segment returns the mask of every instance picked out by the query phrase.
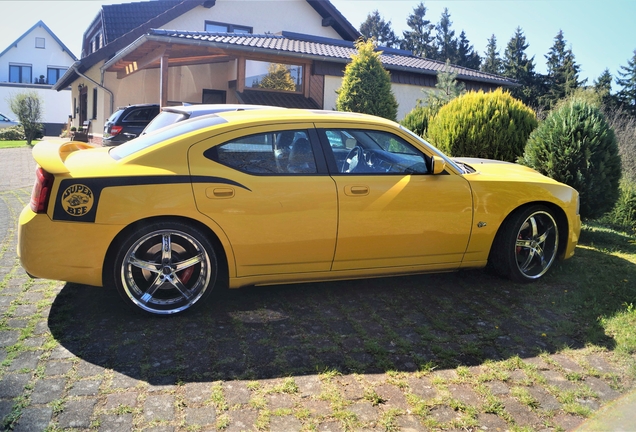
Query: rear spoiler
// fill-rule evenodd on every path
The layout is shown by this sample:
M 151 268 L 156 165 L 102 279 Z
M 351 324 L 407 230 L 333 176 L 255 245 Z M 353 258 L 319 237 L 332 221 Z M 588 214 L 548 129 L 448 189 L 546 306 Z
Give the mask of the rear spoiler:
M 42 167 L 46 171 L 52 174 L 61 174 L 69 172 L 65 164 L 65 161 L 69 155 L 76 151 L 95 148 L 95 146 L 84 142 L 74 141 L 44 141 L 35 145 L 32 151 L 33 156 L 38 165 Z

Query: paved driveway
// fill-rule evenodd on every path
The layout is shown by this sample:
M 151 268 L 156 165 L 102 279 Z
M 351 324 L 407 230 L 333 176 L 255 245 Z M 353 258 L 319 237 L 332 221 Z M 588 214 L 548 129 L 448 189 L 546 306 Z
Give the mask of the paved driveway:
M 208 307 L 179 317 L 145 318 L 126 310 L 113 289 L 29 279 L 16 260 L 17 220 L 21 208 L 28 203 L 34 168 L 29 149 L 0 150 L 0 415 L 0 428 L 28 431 L 56 429 L 113 431 L 302 430 L 336 431 L 345 430 L 571 430 L 588 415 L 633 385 L 625 369 L 611 351 L 585 347 L 585 341 L 560 336 L 557 341 L 544 336 L 553 323 L 561 320 L 542 299 L 548 287 L 522 288 L 480 272 L 254 288 L 215 293 Z

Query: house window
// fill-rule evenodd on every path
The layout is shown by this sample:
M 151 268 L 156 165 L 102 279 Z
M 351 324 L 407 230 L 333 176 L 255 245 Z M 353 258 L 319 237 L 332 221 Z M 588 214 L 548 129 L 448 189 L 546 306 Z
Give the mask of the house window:
M 97 119 L 97 104 L 98 90 L 97 88 L 93 88 L 92 108 L 92 119 Z
M 251 34 L 254 28 L 246 26 L 225 23 L 206 21 L 205 24 L 205 31 L 213 33 L 238 33 Z
M 45 38 L 40 37 L 36 37 L 35 40 L 35 48 L 44 49 L 45 47 Z
M 47 70 L 47 84 L 52 85 L 56 83 L 64 74 L 66 72 L 67 68 L 48 67 Z
M 32 77 L 32 65 L 9 65 L 9 82 L 18 83 L 31 83 Z
M 303 66 L 287 64 L 266 62 L 262 61 L 246 60 L 246 69 L 245 88 L 260 89 L 276 90 L 296 92 L 302 92 L 303 81 Z

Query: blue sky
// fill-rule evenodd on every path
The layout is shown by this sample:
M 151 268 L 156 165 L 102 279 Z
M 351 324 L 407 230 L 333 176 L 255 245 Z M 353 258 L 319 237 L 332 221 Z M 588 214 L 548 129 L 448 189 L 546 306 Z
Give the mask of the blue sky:
M 454 30 L 458 36 L 462 29 L 480 54 L 484 52 L 487 40 L 494 33 L 501 53 L 518 25 L 522 28 L 530 45 L 526 53 L 534 57 L 538 72 L 545 72 L 545 57 L 556 34 L 561 29 L 581 68 L 581 77 L 590 79 L 590 84 L 607 66 L 614 77 L 620 65 L 626 65 L 636 49 L 636 0 L 429 0 L 423 2 L 427 8 L 427 18 L 436 24 L 445 6 L 449 9 Z M 81 37 L 88 24 L 96 15 L 101 4 L 111 4 L 125 2 L 120 0 L 111 1 L 91 0 L 58 1 L 0 0 L 0 52 L 39 20 L 43 20 L 76 56 L 80 55 Z M 406 22 L 408 16 L 420 1 L 406 0 L 330 0 L 356 28 L 364 21 L 368 13 L 377 9 L 385 20 L 392 22 L 393 29 L 399 34 L 407 29 Z

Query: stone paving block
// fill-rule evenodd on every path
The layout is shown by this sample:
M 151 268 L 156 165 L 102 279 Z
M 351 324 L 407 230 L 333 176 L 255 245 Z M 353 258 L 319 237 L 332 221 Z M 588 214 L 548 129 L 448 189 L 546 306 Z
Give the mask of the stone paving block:
M 96 403 L 96 399 L 85 399 L 81 400 L 72 400 L 66 401 L 63 411 L 58 416 L 58 425 L 62 428 L 88 428 L 91 423 L 91 417 L 93 413 L 93 409 Z
M 294 379 L 299 389 L 300 396 L 304 398 L 319 395 L 322 390 L 322 385 L 318 376 L 314 375 L 307 375 L 305 376 L 295 377 Z
M 288 415 L 286 416 L 272 416 L 270 419 L 270 432 L 299 432 L 302 428 L 302 424 L 297 418 L 292 415 Z
M 327 421 L 319 424 L 317 428 L 318 432 L 343 432 L 344 430 L 339 422 L 333 421 Z
M 33 315 L 37 312 L 37 307 L 34 305 L 18 305 L 12 314 L 13 317 L 27 317 Z
M 302 403 L 303 407 L 307 409 L 313 416 L 328 416 L 332 414 L 332 411 L 329 402 L 321 400 L 307 400 Z
M 478 408 L 482 404 L 482 400 L 476 392 L 472 390 L 469 386 L 465 385 L 449 385 L 448 389 L 450 392 L 452 397 L 467 405 L 472 406 Z
M 11 303 L 15 298 L 15 296 L 0 295 L 0 308 L 1 308 L 5 309 L 9 307 Z M 1 276 L 0 279 L 2 279 Z
M 617 398 L 622 394 L 616 390 L 612 389 L 606 382 L 598 378 L 594 377 L 586 377 L 584 383 L 590 387 L 592 391 L 596 393 L 601 401 L 609 401 Z
M 341 377 L 336 380 L 340 386 L 340 391 L 344 398 L 350 400 L 354 401 L 362 399 L 364 396 L 364 390 L 360 383 L 351 375 L 346 375 Z
M 269 409 L 272 410 L 287 408 L 292 408 L 295 402 L 291 395 L 278 393 L 266 395 L 266 401 L 267 399 Z
M 586 362 L 598 371 L 602 373 L 613 373 L 611 374 L 617 373 L 616 368 L 609 362 L 605 358 L 605 357 L 600 354 L 592 354 L 585 357 Z
M 36 368 L 39 362 L 39 358 L 42 353 L 41 351 L 23 351 L 14 358 L 9 369 L 11 371 L 15 371 L 23 369 L 27 369 L 32 370 Z
M 0 401 L 0 424 L 3 424 L 2 420 L 3 420 L 5 416 L 9 415 L 12 411 L 14 404 L 14 402 L 10 400 L 2 400 L 4 401 Z
M 502 398 L 505 409 L 514 419 L 516 424 L 520 426 L 529 427 L 533 428 L 542 424 L 542 420 L 528 407 L 522 404 L 510 397 Z
M 428 430 L 427 428 L 423 426 L 416 416 L 410 415 L 406 415 L 402 416 L 398 416 L 396 422 L 400 432 L 424 432 Z
M 7 320 L 7 326 L 11 328 L 20 329 L 24 328 L 28 326 L 29 321 L 28 319 L 20 318 L 14 318 Z
M 187 402 L 194 403 L 203 403 L 208 400 L 211 396 L 212 392 L 211 387 L 211 383 L 206 382 L 200 383 L 194 382 L 196 383 L 189 383 L 185 384 L 184 395 Z
M 151 427 L 143 430 L 145 431 L 143 432 L 174 432 L 175 430 L 176 429 L 172 426 L 166 425 L 160 425 L 158 426 Z
M 358 420 L 364 423 L 374 422 L 378 420 L 379 413 L 379 409 L 371 404 L 370 402 L 357 402 L 346 408 L 346 410 L 351 412 L 355 414 Z
M 505 431 L 509 430 L 509 426 L 505 420 L 492 413 L 479 413 L 477 419 L 479 426 L 478 430 L 493 431 Z
M 208 406 L 209 407 L 193 408 L 185 408 L 185 417 L 187 425 L 204 426 L 209 425 L 213 425 L 216 420 L 216 412 L 214 407 Z
M 544 376 L 549 384 L 554 386 L 562 390 L 577 390 L 577 385 L 573 382 L 569 381 L 560 373 L 556 371 L 550 370 L 546 371 L 543 371 L 539 373 Z
M 16 397 L 21 395 L 23 391 L 25 386 L 31 378 L 31 374 L 6 374 L 0 381 L 0 398 L 11 398 Z
M 44 300 L 46 296 L 46 292 L 42 291 L 28 291 L 28 292 L 24 294 L 21 298 L 21 300 L 27 301 L 30 303 L 37 303 L 42 300 Z
M 41 431 L 47 428 L 52 418 L 52 409 L 49 407 L 28 407 L 23 410 L 15 428 L 12 430 L 15 432 L 22 432 Z
M 35 326 L 34 330 L 34 334 L 43 334 L 48 332 L 49 331 L 48 322 L 45 320 L 41 321 L 38 321 Z
M 75 358 L 74 357 L 76 356 L 64 347 L 60 345 L 57 345 L 53 350 L 50 357 L 49 358 L 54 360 Z
M 247 387 L 247 383 L 242 381 L 231 381 L 229 382 L 224 382 L 222 386 L 224 391 L 225 400 L 229 407 L 234 405 L 241 404 L 248 404 L 251 397 L 251 391 Z
M 5 347 L 13 345 L 17 342 L 20 336 L 20 331 L 16 330 L 4 330 L 0 332 L 0 347 Z
M 258 412 L 254 410 L 250 409 L 239 409 L 238 411 L 229 411 L 230 421 L 230 425 L 223 432 L 236 432 L 249 431 L 254 430 L 254 425 L 256 421 L 258 416 Z
M 551 419 L 551 423 L 565 430 L 570 431 L 575 430 L 585 419 L 581 417 L 569 414 L 558 414 Z
M 144 403 L 144 415 L 147 421 L 159 421 L 164 420 L 171 421 L 174 417 L 174 404 L 175 398 L 171 395 L 149 395 Z
M 133 430 L 133 415 L 128 413 L 120 415 L 111 414 L 107 415 L 103 415 L 99 417 L 99 432 L 128 432 Z
M 66 385 L 66 378 L 50 378 L 37 381 L 31 396 L 32 403 L 39 404 L 46 404 L 54 400 L 61 398 Z
M 408 377 L 407 380 L 411 393 L 425 400 L 430 399 L 437 397 L 438 393 L 436 389 L 432 384 L 430 379 L 427 377 L 420 378 L 412 377 Z
M 139 380 L 118 372 L 114 372 L 111 383 L 111 387 L 115 389 L 124 389 L 133 388 L 137 386 L 143 382 Z
M 104 367 L 82 360 L 81 359 L 77 366 L 77 372 L 78 376 L 82 377 L 86 377 L 98 375 L 102 375 L 105 371 Z
M 45 375 L 48 376 L 64 375 L 68 373 L 73 367 L 73 363 L 69 361 L 47 361 L 45 368 Z
M 486 385 L 490 390 L 493 395 L 505 395 L 510 393 L 510 390 L 508 386 L 504 383 L 500 381 L 493 381 L 485 383 Z
M 429 413 L 429 415 L 435 420 L 440 423 L 446 423 L 458 418 L 458 414 L 455 410 L 448 406 L 444 405 L 440 405 L 432 407 Z
M 112 410 L 117 408 L 120 406 L 127 406 L 134 409 L 137 405 L 138 392 L 127 392 L 125 393 L 115 393 L 107 395 L 106 403 L 104 407 L 105 410 Z
M 381 384 L 383 385 L 376 386 L 375 390 L 379 397 L 384 400 L 383 407 L 387 408 L 408 409 L 408 404 L 405 397 L 403 392 L 397 387 L 393 385 L 389 384 Z
M 530 394 L 539 404 L 540 409 L 548 411 L 552 411 L 560 409 L 561 405 L 557 399 L 551 394 L 546 390 L 540 387 L 535 386 L 527 387 L 527 389 Z
M 570 358 L 565 355 L 561 354 L 555 354 L 551 356 L 551 359 L 555 361 L 568 373 L 573 372 L 580 373 L 584 373 L 585 371 L 580 365 Z
M 148 386 L 147 391 L 152 393 L 155 392 L 162 392 L 170 389 L 176 384 L 176 379 L 172 376 L 162 376 L 153 380 L 151 384 Z
M 23 342 L 25 346 L 33 348 L 37 347 L 41 347 L 45 342 L 46 341 L 45 337 L 41 336 L 37 336 L 33 337 L 33 336 L 24 340 Z
M 100 380 L 81 380 L 73 383 L 73 387 L 69 390 L 69 395 L 74 396 L 92 396 L 97 395 L 100 386 L 102 381 Z

